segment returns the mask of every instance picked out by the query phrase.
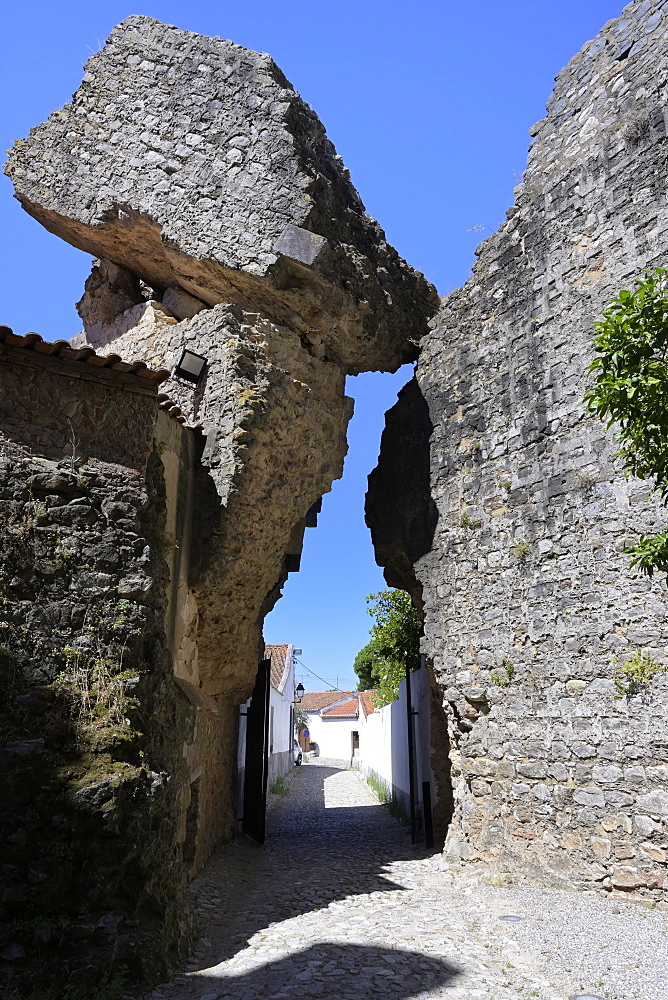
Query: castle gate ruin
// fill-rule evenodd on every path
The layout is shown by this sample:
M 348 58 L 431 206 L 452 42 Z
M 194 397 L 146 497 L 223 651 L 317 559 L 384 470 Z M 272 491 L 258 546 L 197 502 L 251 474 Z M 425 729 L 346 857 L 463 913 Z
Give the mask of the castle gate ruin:
M 370 478 L 366 517 L 389 584 L 407 589 L 425 614 L 424 648 L 448 728 L 432 757 L 442 796 L 454 801 L 444 852 L 454 865 L 474 859 L 566 884 L 661 898 L 668 858 L 668 677 L 658 677 L 638 697 L 616 698 L 612 660 L 642 647 L 663 661 L 668 643 L 664 580 L 633 573 L 622 550 L 631 539 L 664 523 L 648 484 L 623 478 L 611 434 L 582 408 L 593 323 L 609 299 L 647 267 L 665 263 L 667 152 L 665 91 L 668 66 L 666 3 L 635 0 L 561 71 L 544 120 L 535 125 L 528 167 L 503 227 L 480 246 L 472 279 L 445 300 L 395 252 L 363 205 L 319 121 L 268 56 L 132 15 L 90 60 L 75 98 L 13 147 L 7 168 L 22 206 L 47 229 L 97 258 L 78 307 L 84 331 L 67 344 L 0 329 L 3 541 L 0 556 L 3 753 L 7 766 L 3 955 L 15 976 L 57 950 L 64 974 L 86 984 L 121 960 L 137 981 L 158 978 L 189 944 L 185 886 L 217 843 L 234 835 L 237 706 L 249 697 L 263 646 L 262 623 L 299 558 L 304 530 L 319 499 L 341 472 L 352 402 L 344 396 L 344 376 L 418 361 L 416 374 L 388 415 L 378 467 Z M 172 374 L 185 349 L 207 362 L 193 383 Z M 18 913 L 45 921 L 16 930 Z

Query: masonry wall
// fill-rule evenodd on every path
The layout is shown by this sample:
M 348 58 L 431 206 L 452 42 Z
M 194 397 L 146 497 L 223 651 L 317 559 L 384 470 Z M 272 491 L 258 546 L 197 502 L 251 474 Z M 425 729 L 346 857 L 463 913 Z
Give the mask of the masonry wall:
M 409 554 L 416 582 L 406 581 L 406 538 L 425 537 L 425 511 L 406 497 L 396 447 L 399 433 L 419 436 L 424 424 L 406 394 L 391 414 L 369 498 L 369 517 L 388 576 L 421 593 L 425 615 L 424 650 L 432 664 L 448 716 L 455 809 L 445 853 L 535 872 L 552 880 L 656 896 L 665 885 L 668 811 L 668 675 L 659 676 L 634 696 L 618 696 L 613 666 L 641 648 L 664 664 L 668 651 L 665 580 L 661 574 L 650 580 L 630 570 L 623 546 L 665 524 L 665 514 L 645 483 L 624 479 L 611 434 L 582 408 L 594 321 L 614 293 L 633 284 L 643 268 L 666 263 L 666 123 L 667 27 L 665 3 L 633 3 L 561 71 L 544 120 L 535 125 L 527 170 L 502 228 L 479 247 L 473 278 L 444 301 L 431 333 L 422 340 L 416 383 L 429 412 L 430 491 L 438 518 L 426 527 L 432 544 Z M 384 475 L 394 481 L 398 499 L 388 506 L 378 486 Z
M 154 391 L 140 392 L 137 378 L 88 371 L 86 364 L 69 365 L 2 349 L 0 363 L 3 391 L 0 397 L 0 690 L 0 751 L 3 780 L 0 978 L 32 996 L 67 983 L 86 990 L 125 965 L 133 982 L 158 976 L 186 948 L 190 933 L 180 814 L 189 776 L 182 750 L 196 739 L 196 710 L 174 682 L 168 607 L 169 566 L 180 539 L 167 531 L 165 449 L 186 458 L 192 450 L 192 433 L 158 411 Z

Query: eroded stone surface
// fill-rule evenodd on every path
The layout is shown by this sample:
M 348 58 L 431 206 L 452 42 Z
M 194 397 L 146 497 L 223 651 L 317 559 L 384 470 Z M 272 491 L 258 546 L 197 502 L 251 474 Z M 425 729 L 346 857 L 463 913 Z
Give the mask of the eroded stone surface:
M 209 807 L 209 827 L 202 830 L 199 864 L 222 835 L 232 833 L 231 779 L 215 758 L 236 736 L 236 718 L 229 712 L 209 720 L 209 744 L 194 732 L 205 724 L 174 684 L 168 580 L 179 578 L 177 553 L 183 540 L 184 512 L 178 501 L 180 471 L 190 478 L 196 435 L 157 409 L 155 384 L 111 373 L 103 380 L 92 367 L 6 349 L 1 352 L 0 435 L 0 770 L 2 777 L 0 900 L 0 994 L 47 995 L 68 984 L 87 992 L 122 961 L 134 978 L 157 976 L 187 943 L 191 925 L 185 894 L 188 866 L 183 865 L 182 799 L 190 783 L 192 754 L 205 749 L 214 761 L 202 784 L 202 798 Z M 160 456 L 154 449 L 154 436 L 163 442 Z
M 249 51 L 229 41 L 197 35 L 142 16 L 131 16 L 114 29 L 105 47 L 88 60 L 84 80 L 72 101 L 15 145 L 7 168 L 23 207 L 51 231 L 84 250 L 123 266 L 161 293 L 175 285 L 209 305 L 229 301 L 296 329 L 306 338 L 312 330 L 324 337 L 328 357 L 353 372 L 375 368 L 392 369 L 416 354 L 415 346 L 436 303 L 433 288 L 389 247 L 378 224 L 370 218 L 315 113 L 298 96 L 268 54 Z
M 583 407 L 594 322 L 609 300 L 647 267 L 666 264 L 666 108 L 661 95 L 668 75 L 666 4 L 633 3 L 561 71 L 545 119 L 531 130 L 535 137 L 526 172 L 504 226 L 480 246 L 473 279 L 446 299 L 422 347 L 416 378 L 434 428 L 429 440 L 432 495 L 438 516 L 430 551 L 412 558 L 416 580 L 403 585 L 422 590 L 426 617 L 424 649 L 432 663 L 449 717 L 456 811 L 445 850 L 451 857 L 497 859 L 499 864 L 543 872 L 551 879 L 581 880 L 658 896 L 665 889 L 666 867 L 641 845 L 649 829 L 653 846 L 661 850 L 666 838 L 665 813 L 668 677 L 658 677 L 636 697 L 618 699 L 613 677 L 614 663 L 641 647 L 663 662 L 668 648 L 664 580 L 632 573 L 623 546 L 664 526 L 665 511 L 642 482 L 624 479 L 612 437 Z M 389 581 L 407 564 L 405 537 L 424 538 L 424 505 L 413 501 L 399 455 L 400 442 L 425 430 L 405 395 L 390 415 L 368 501 L 368 519 Z

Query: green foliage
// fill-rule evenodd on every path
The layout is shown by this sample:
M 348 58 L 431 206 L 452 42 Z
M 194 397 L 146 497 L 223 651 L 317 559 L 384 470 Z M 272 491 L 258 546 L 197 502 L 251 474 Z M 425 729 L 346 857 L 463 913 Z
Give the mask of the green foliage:
M 391 815 L 400 822 L 405 825 L 409 823 L 409 818 L 402 803 L 393 793 L 385 781 L 374 771 L 369 771 L 365 776 L 367 782 L 376 794 L 380 802 L 385 805 Z
M 625 696 L 628 698 L 641 693 L 655 675 L 668 672 L 668 665 L 659 663 L 648 653 L 637 649 L 624 663 L 620 663 L 614 658 L 613 663 L 614 671 L 613 675 L 618 699 Z
M 460 526 L 464 528 L 475 530 L 479 529 L 482 525 L 482 520 L 477 519 L 473 519 L 465 512 L 461 515 L 460 522 Z
M 137 707 L 137 700 L 128 694 L 128 689 L 133 687 L 137 681 L 136 670 L 125 668 L 123 660 L 129 644 L 141 634 L 141 609 L 129 600 L 102 601 L 87 610 L 80 632 L 60 649 L 65 668 L 52 685 L 69 706 L 70 712 L 81 728 L 81 735 L 109 727 L 123 729 L 126 724 L 126 717 L 130 710 Z
M 501 667 L 503 668 L 503 672 L 499 671 L 491 671 L 490 676 L 492 683 L 500 687 L 504 687 L 509 685 L 515 673 L 515 668 L 513 663 L 508 657 L 504 657 L 501 662 Z
M 270 787 L 269 792 L 275 795 L 286 796 L 289 790 L 284 775 L 278 775 Z
M 359 679 L 358 690 L 361 691 L 372 689 L 377 681 L 377 672 L 381 670 L 385 663 L 385 659 L 380 644 L 375 640 L 371 640 L 357 655 L 353 664 L 353 668 Z
M 607 420 L 607 426 L 617 423 L 619 427 L 615 437 L 621 446 L 619 451 L 628 475 L 654 480 L 656 491 L 664 502 L 668 497 L 668 408 L 666 404 L 666 388 L 668 384 L 668 270 L 663 267 L 644 271 L 642 279 L 636 281 L 634 291 L 622 290 L 603 313 L 596 327 L 595 347 L 597 356 L 588 369 L 595 377 L 595 385 L 585 393 L 584 401 L 588 410 Z M 668 571 L 668 531 L 654 536 L 641 536 L 639 544 L 625 550 L 632 556 L 631 564 L 650 576 L 655 569 Z
M 523 540 L 512 546 L 511 545 L 510 551 L 513 556 L 519 560 L 523 560 L 532 552 L 532 545 L 528 540 Z
M 381 706 L 389 703 L 397 698 L 400 681 L 405 677 L 406 669 L 415 670 L 420 666 L 419 642 L 422 630 L 422 621 L 408 594 L 402 590 L 387 589 L 367 597 L 368 612 L 376 621 L 370 632 L 372 639 L 356 657 L 355 669 L 360 679 L 360 690 L 370 686 L 376 689 L 375 704 Z
M 293 717 L 295 733 L 298 734 L 303 730 L 309 728 L 309 716 L 299 704 L 294 704 L 294 713 Z

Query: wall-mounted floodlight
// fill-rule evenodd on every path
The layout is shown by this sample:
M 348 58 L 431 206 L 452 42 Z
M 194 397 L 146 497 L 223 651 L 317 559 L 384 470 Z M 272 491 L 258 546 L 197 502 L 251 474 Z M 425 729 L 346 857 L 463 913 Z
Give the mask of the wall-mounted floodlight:
M 300 703 L 305 693 L 305 689 L 301 681 L 297 686 L 295 690 L 295 700 Z
M 184 349 L 181 357 L 171 374 L 175 377 L 184 379 L 194 384 L 197 384 L 207 363 L 206 358 L 186 349 Z

